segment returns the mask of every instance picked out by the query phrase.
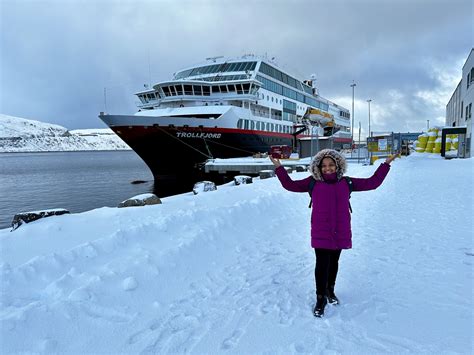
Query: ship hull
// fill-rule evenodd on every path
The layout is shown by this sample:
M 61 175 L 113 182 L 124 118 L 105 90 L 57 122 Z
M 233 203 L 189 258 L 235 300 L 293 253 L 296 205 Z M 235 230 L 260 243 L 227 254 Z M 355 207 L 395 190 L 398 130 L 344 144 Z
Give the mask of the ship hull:
M 141 157 L 153 174 L 155 181 L 155 192 L 162 196 L 191 191 L 195 182 L 207 178 L 204 172 L 203 166 L 208 159 L 219 158 L 230 158 L 248 156 L 260 152 L 268 152 L 271 145 L 293 145 L 293 136 L 289 134 L 214 127 L 161 126 L 156 124 L 151 126 L 141 125 L 130 126 L 120 125 L 110 125 L 111 129 Z

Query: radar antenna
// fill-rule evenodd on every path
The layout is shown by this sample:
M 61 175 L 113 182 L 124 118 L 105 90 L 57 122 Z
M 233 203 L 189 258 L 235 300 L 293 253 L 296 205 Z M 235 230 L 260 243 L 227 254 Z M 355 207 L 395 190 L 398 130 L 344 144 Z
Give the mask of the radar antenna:
M 224 56 L 216 56 L 214 57 L 209 57 L 205 59 L 207 60 L 211 60 L 215 63 L 217 59 L 224 58 Z

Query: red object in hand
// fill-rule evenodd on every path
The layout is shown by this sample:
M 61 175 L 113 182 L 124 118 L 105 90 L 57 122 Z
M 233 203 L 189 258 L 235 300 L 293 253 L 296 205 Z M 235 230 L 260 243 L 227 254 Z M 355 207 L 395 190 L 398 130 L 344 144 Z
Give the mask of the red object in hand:
M 270 153 L 273 158 L 278 159 L 287 159 L 290 157 L 292 150 L 290 146 L 282 145 L 276 145 L 270 147 Z

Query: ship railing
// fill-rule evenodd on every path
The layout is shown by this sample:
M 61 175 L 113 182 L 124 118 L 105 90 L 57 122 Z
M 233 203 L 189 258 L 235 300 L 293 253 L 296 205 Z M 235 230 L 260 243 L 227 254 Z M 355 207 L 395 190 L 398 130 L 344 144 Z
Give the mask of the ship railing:
M 233 93 L 221 93 L 214 95 L 215 94 L 205 95 L 180 95 L 170 96 L 160 99 L 160 102 L 164 102 L 183 101 L 194 101 L 198 100 L 203 101 L 229 100 L 250 100 L 254 101 L 257 100 L 257 96 L 253 94 L 247 94 L 237 93 L 231 92 Z

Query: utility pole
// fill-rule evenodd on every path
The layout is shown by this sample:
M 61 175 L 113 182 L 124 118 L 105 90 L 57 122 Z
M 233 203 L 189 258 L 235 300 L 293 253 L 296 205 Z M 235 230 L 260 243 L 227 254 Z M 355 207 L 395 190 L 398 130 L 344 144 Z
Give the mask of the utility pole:
M 353 83 L 350 85 L 352 88 L 352 117 L 351 134 L 351 153 L 352 151 L 352 150 L 354 142 L 353 136 L 354 124 L 354 89 L 356 85 L 356 84 L 353 79 Z M 352 152 L 351 155 L 352 157 Z
M 368 104 L 368 137 L 371 137 L 371 129 L 370 112 L 370 104 L 372 100 L 373 99 L 369 99 L 367 100 Z M 369 144 L 368 139 L 366 139 L 367 143 L 367 156 L 370 162 L 371 157 L 369 151 Z
M 107 99 L 106 95 L 107 95 L 106 91 L 106 87 L 104 87 L 104 109 L 106 114 L 107 112 Z
M 371 123 L 370 118 L 371 120 L 370 111 L 370 105 L 372 100 L 370 99 L 367 100 L 368 104 L 368 136 L 371 137 Z
M 359 120 L 359 131 L 358 146 L 358 164 L 360 161 L 360 149 L 361 147 L 360 148 L 361 143 L 360 145 L 361 139 L 361 123 Z

